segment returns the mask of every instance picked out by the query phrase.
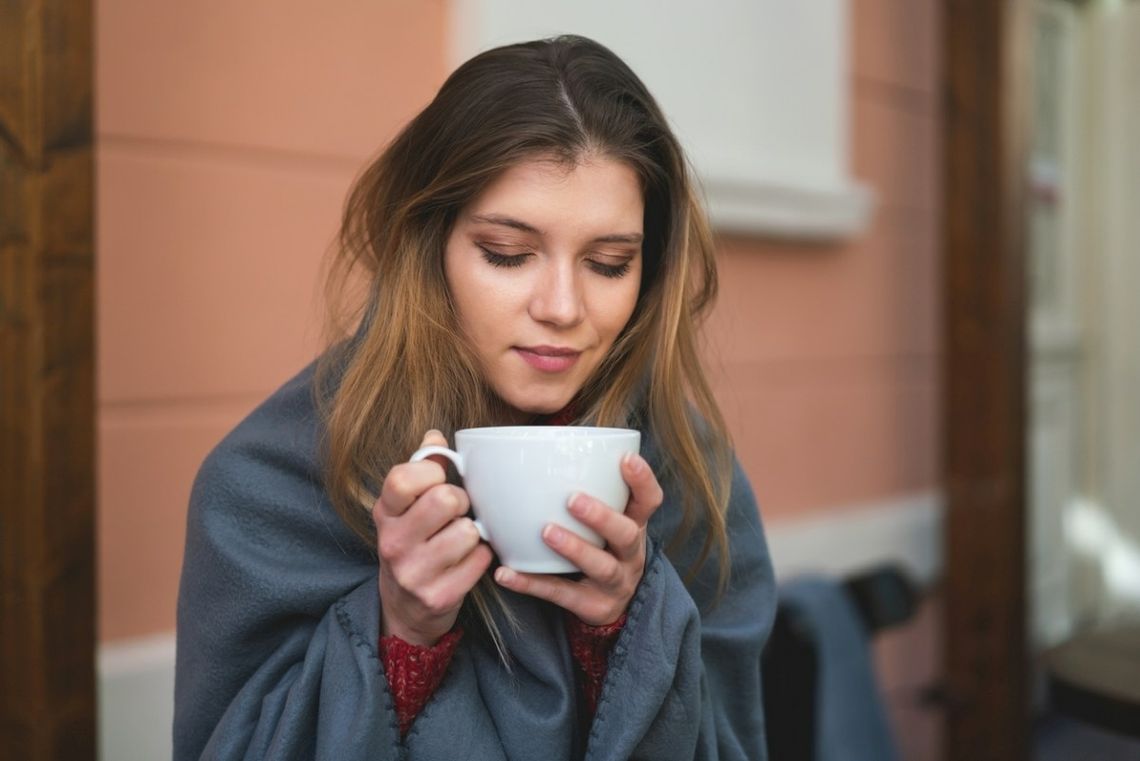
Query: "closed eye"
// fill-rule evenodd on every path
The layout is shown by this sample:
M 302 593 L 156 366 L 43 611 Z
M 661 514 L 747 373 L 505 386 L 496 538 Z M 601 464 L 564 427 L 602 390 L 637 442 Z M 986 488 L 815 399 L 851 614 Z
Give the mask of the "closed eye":
M 496 267 L 507 268 L 514 268 L 524 265 L 528 257 L 532 256 L 531 251 L 517 254 L 504 254 L 493 250 L 481 244 L 476 244 L 486 262 Z M 630 260 L 615 264 L 589 259 L 585 261 L 589 268 L 597 274 L 607 278 L 616 279 L 623 277 L 628 273 L 631 267 Z
M 493 266 L 507 268 L 518 267 L 524 264 L 527 257 L 531 255 L 530 253 L 525 253 L 514 255 L 507 255 L 492 250 L 482 245 L 476 245 L 480 250 L 484 259 Z
M 588 260 L 588 265 L 592 270 L 598 274 L 608 278 L 621 278 L 629 272 L 630 268 L 630 263 L 628 260 L 619 264 L 608 264 L 592 260 Z

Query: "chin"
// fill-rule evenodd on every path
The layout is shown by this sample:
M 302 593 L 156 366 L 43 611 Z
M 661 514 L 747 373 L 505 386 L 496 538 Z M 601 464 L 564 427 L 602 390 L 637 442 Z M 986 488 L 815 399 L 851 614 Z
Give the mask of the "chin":
M 521 413 L 529 416 L 554 414 L 565 408 L 573 398 L 573 393 L 564 398 L 560 396 L 555 398 L 547 397 L 537 399 L 533 397 L 521 398 L 503 398 L 507 405 Z
M 545 403 L 527 404 L 511 405 L 516 409 L 529 415 L 548 415 L 556 413 L 563 409 L 569 401 L 565 403 Z

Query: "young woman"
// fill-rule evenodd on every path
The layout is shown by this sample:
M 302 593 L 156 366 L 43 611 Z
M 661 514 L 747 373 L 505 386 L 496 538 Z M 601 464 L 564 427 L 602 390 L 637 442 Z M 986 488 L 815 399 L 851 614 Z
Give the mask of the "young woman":
M 338 301 L 361 285 L 356 327 L 251 414 L 206 458 L 193 490 L 180 598 L 174 742 L 176 759 L 487 759 L 765 759 L 759 661 L 774 610 L 773 578 L 753 494 L 730 450 L 723 423 L 698 363 L 697 320 L 716 293 L 714 250 L 681 150 L 649 92 L 620 59 L 590 39 L 564 37 L 499 48 L 477 56 L 454 72 L 431 103 L 360 177 L 347 203 L 340 252 L 328 291 Z M 551 525 L 542 538 L 582 572 L 568 576 L 522 574 L 498 566 L 467 516 L 469 501 L 436 461 L 406 462 L 422 443 L 446 443 L 455 430 L 473 426 L 547 423 L 635 427 L 643 432 L 642 452 L 621 465 L 632 498 L 622 515 L 584 495 L 568 508 L 607 541 L 598 549 Z

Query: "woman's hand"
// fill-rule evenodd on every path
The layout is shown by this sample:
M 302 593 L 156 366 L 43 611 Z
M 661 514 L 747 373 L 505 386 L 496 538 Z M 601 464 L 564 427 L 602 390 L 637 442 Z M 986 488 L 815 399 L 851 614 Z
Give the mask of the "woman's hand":
M 379 589 L 382 612 L 382 635 L 395 635 L 411 644 L 431 646 L 453 627 L 463 600 L 490 565 L 493 552 L 481 541 L 473 522 L 465 516 L 470 502 L 464 489 L 446 483 L 443 465 L 430 460 L 396 465 L 388 473 L 372 512 L 377 531 L 377 545 L 379 557 Z M 439 431 L 428 431 L 421 445 L 447 445 L 447 441 Z
M 592 626 L 614 623 L 626 610 L 644 573 L 646 546 L 646 523 L 663 501 L 663 492 L 654 474 L 644 459 L 636 454 L 623 459 L 621 466 L 623 478 L 630 487 L 630 500 L 624 514 L 616 512 L 598 500 L 582 494 L 574 495 L 568 506 L 570 513 L 582 523 L 597 532 L 605 541 L 605 548 L 595 547 L 571 532 L 550 523 L 544 530 L 543 539 L 554 550 L 575 564 L 585 574 L 580 580 L 571 580 L 555 575 L 527 574 L 500 567 L 495 573 L 495 580 L 505 588 L 555 603 Z

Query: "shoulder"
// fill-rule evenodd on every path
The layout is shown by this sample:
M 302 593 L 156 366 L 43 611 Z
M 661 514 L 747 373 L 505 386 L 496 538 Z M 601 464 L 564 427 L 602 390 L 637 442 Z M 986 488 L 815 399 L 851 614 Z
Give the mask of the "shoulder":
M 195 481 L 195 493 L 220 481 L 266 478 L 271 471 L 288 471 L 313 473 L 316 462 L 319 424 L 312 394 L 312 364 L 287 382 L 261 403 L 229 432 L 206 456 Z
M 217 444 L 204 460 L 197 474 L 191 493 L 188 520 L 188 539 L 193 540 L 196 534 L 240 533 L 259 543 L 283 531 L 290 533 L 320 527 L 326 535 L 330 529 L 339 534 L 342 529 L 324 493 L 320 461 L 321 425 L 313 393 L 314 365 L 310 365 L 284 384 L 258 406 Z
M 658 477 L 665 495 L 663 503 L 651 520 L 649 530 L 651 537 L 662 546 L 696 600 L 701 606 L 718 598 L 720 558 L 715 549 L 703 564 L 698 564 L 709 529 L 704 514 L 698 514 L 692 525 L 686 526 L 684 519 L 683 491 L 661 450 L 657 439 L 651 433 L 645 436 L 644 455 Z M 729 576 L 728 585 L 732 588 L 746 587 L 767 590 L 775 585 L 759 506 L 749 478 L 738 459 L 732 454 L 730 492 L 724 516 L 728 546 Z

